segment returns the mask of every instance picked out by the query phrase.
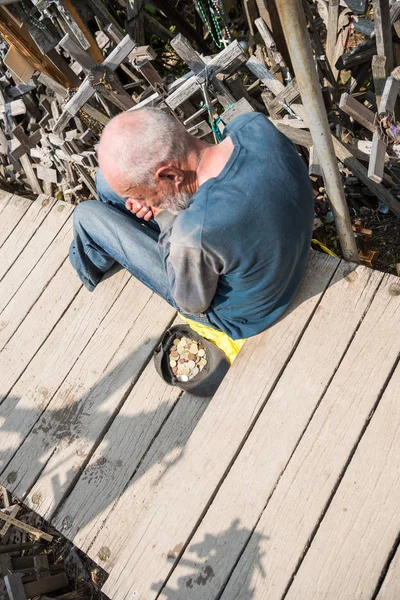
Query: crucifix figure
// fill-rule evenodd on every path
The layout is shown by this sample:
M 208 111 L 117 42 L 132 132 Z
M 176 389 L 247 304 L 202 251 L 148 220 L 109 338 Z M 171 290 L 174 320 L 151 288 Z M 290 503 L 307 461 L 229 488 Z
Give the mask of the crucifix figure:
M 70 119 L 75 116 L 88 100 L 98 91 L 115 104 L 124 110 L 132 107 L 136 104 L 125 91 L 116 77 L 110 82 L 109 70 L 115 71 L 123 60 L 131 53 L 135 46 L 135 42 L 127 35 L 123 39 L 118 45 L 103 62 L 102 65 L 96 65 L 96 72 L 90 71 L 92 77 L 87 76 L 75 95 L 67 102 L 61 115 L 57 121 L 53 129 L 54 133 L 58 134 L 65 129 Z M 99 78 L 98 67 L 104 67 Z M 69 40 L 69 48 L 72 48 L 72 40 Z M 85 66 L 88 66 L 88 58 L 86 58 Z M 126 97 L 131 101 L 129 102 Z

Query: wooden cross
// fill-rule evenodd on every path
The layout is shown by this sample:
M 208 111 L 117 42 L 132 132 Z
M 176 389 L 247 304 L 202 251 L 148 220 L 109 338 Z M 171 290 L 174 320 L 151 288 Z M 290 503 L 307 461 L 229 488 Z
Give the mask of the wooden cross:
M 8 130 L 9 131 L 16 127 L 15 112 L 11 110 L 8 112 L 7 106 L 14 105 L 17 103 L 21 103 L 20 110 L 17 114 L 23 114 L 27 111 L 25 105 L 22 99 L 14 101 L 6 105 L 3 91 L 0 89 L 0 111 L 3 106 L 5 110 L 2 115 Z M 42 190 L 32 166 L 32 164 L 28 153 L 25 153 L 20 156 L 20 163 L 24 171 L 28 181 L 34 193 L 41 194 Z M 4 137 L 2 141 L 4 142 Z
M 305 110 L 302 104 L 294 103 L 301 96 L 296 81 L 293 79 L 287 87 L 273 75 L 270 70 L 261 63 L 255 56 L 251 56 L 246 64 L 249 69 L 268 89 L 276 98 L 270 102 L 262 95 L 264 101 L 272 118 L 279 118 L 279 114 L 284 110 L 304 120 L 305 122 Z
M 381 124 L 383 116 L 392 114 L 400 86 L 400 82 L 390 76 L 386 81 L 377 115 L 346 93 L 342 95 L 339 106 L 342 111 L 352 117 L 367 129 L 373 133 L 373 137 L 368 172 L 368 177 L 376 183 L 380 183 L 383 177 L 386 151 L 389 139 L 382 130 Z
M 167 90 L 163 80 L 150 61 L 155 59 L 157 55 L 153 49 L 149 46 L 139 46 L 132 51 L 127 57 L 128 61 L 152 87 L 159 95 L 163 97 L 167 94 Z M 118 30 L 111 23 L 106 29 L 106 31 L 117 45 L 121 41 L 122 37 Z
M 178 34 L 171 42 L 171 45 L 175 51 L 185 62 L 194 75 L 199 75 L 203 70 L 207 68 L 207 64 L 203 58 L 198 54 L 190 44 L 187 39 L 182 36 L 182 34 Z M 212 80 L 212 86 L 214 89 L 218 99 L 225 109 L 236 101 L 229 91 L 221 81 L 214 77 Z
M 170 109 L 174 110 L 193 95 L 200 90 L 202 85 L 207 84 L 214 83 L 215 77 L 222 72 L 229 72 L 239 64 L 246 62 L 246 53 L 238 42 L 234 41 L 206 64 L 201 66 L 196 74 L 189 78 L 164 100 Z
M 136 104 L 130 95 L 126 92 L 114 71 L 104 64 L 100 65 L 93 59 L 89 53 L 82 49 L 70 35 L 66 34 L 59 44 L 63 49 L 67 51 L 74 60 L 79 63 L 87 77 L 92 87 L 103 96 L 122 110 L 127 110 Z
M 13 132 L 14 136 L 19 143 L 20 144 L 11 151 L 11 156 L 16 160 L 20 159 L 24 154 L 29 154 L 31 149 L 35 147 L 42 138 L 42 131 L 40 128 L 29 136 L 26 135 L 22 126 L 23 125 L 18 125 Z
M 67 102 L 61 115 L 57 121 L 53 129 L 54 133 L 58 134 L 65 129 L 70 119 L 75 116 L 88 100 L 98 91 L 105 95 L 111 100 L 111 95 L 114 103 L 118 101 L 123 102 L 121 99 L 123 95 L 120 89 L 114 95 L 110 90 L 116 83 L 114 79 L 110 84 L 105 73 L 109 73 L 108 69 L 115 71 L 123 60 L 131 53 L 135 46 L 135 42 L 127 35 L 123 39 L 118 45 L 103 62 L 101 66 L 106 67 L 103 71 L 99 78 L 95 78 L 94 83 L 97 88 L 93 86 L 88 75 L 85 79 L 74 96 Z M 135 105 L 134 101 L 131 99 L 131 107 Z M 102 83 L 104 76 L 104 85 Z M 128 109 L 125 106 L 124 110 Z

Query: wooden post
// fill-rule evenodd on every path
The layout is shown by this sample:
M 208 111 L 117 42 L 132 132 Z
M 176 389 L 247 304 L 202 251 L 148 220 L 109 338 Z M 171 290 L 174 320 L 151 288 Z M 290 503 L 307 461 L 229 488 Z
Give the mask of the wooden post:
M 357 249 L 341 178 L 336 158 L 320 85 L 317 75 L 310 41 L 306 25 L 302 3 L 297 0 L 276 0 L 279 14 L 292 59 L 296 79 L 307 115 L 307 120 L 311 133 L 317 155 L 323 170 L 325 184 L 334 215 L 343 254 L 346 260 L 358 263 L 359 261 Z
M 387 74 L 393 70 L 393 57 L 392 32 L 390 18 L 389 0 L 373 0 L 375 30 L 376 38 L 377 55 L 386 57 L 386 62 Z
M 330 0 L 328 8 L 327 40 L 326 45 L 326 56 L 328 61 L 331 66 L 332 72 L 336 80 L 338 71 L 335 66 L 335 53 L 337 38 L 338 23 L 339 11 L 339 0 Z
M 377 108 L 379 106 L 387 77 L 388 73 L 387 60 L 385 56 L 375 55 L 372 58 L 372 72 L 374 84 L 376 100 Z

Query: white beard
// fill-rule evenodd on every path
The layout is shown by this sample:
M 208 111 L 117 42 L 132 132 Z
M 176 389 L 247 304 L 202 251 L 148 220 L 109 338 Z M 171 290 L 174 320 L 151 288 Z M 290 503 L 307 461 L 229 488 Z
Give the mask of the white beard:
M 166 194 L 163 198 L 161 205 L 165 208 L 167 208 L 174 211 L 178 211 L 183 210 L 187 208 L 189 204 L 191 199 L 191 195 L 186 192 L 179 192 L 174 195 L 170 194 Z

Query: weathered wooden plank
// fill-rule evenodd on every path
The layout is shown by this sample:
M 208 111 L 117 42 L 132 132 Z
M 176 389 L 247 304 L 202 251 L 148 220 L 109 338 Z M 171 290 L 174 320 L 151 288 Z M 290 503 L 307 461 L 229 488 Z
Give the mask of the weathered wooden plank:
M 42 194 L 42 189 L 34 171 L 32 165 L 30 158 L 28 154 L 24 154 L 19 159 L 25 175 L 28 182 L 31 188 L 33 193 L 38 194 Z
M 35 200 L 29 212 L 24 215 L 17 226 L 0 249 L 0 281 L 23 250 L 32 237 L 39 228 L 44 220 L 52 209 L 56 201 L 43 195 Z M 1 310 L 1 300 L 0 302 L 0 312 Z M 0 298 L 2 293 L 0 290 Z
M 228 123 L 240 115 L 249 113 L 254 112 L 254 109 L 248 101 L 244 98 L 242 98 L 232 106 L 228 108 L 228 109 L 221 113 L 220 118 L 222 122 L 226 124 Z
M 398 356 L 400 345 L 400 295 L 395 296 L 398 285 L 396 277 L 385 275 L 376 295 L 354 338 L 313 417 L 275 489 L 221 599 L 250 597 L 240 591 L 255 588 L 252 598 L 274 600 L 282 597 L 334 491 L 341 475 Z M 264 576 L 249 569 L 256 556 L 260 561 L 260 568 Z M 329 597 L 347 597 L 344 588 L 341 594 Z M 300 598 L 302 594 L 295 596 L 289 590 L 290 598 Z M 311 599 L 311 594 L 307 592 L 306 597 Z M 349 556 L 349 562 L 355 557 Z
M 65 259 L 71 238 L 71 223 L 68 222 L 61 231 L 37 265 L 30 274 L 1 315 L 0 345 L 3 349 L 0 354 L 0 385 L 1 397 L 5 396 L 13 385 L 61 316 L 78 291 L 81 286 L 72 267 Z
M 374 122 L 375 116 L 373 112 L 354 98 L 348 93 L 342 93 L 340 100 L 339 108 L 348 115 L 352 117 L 364 127 L 373 133 L 376 131 L 376 126 Z
M 89 551 L 111 573 L 104 592 L 116 599 L 123 598 L 134 588 L 147 597 L 155 597 L 159 588 L 158 583 L 152 592 L 151 587 L 160 577 L 164 579 L 172 566 L 163 560 L 154 561 L 154 556 L 163 555 L 178 544 L 186 540 L 211 498 L 218 484 L 227 472 L 234 457 L 257 418 L 257 413 L 265 403 L 267 396 L 279 377 L 334 271 L 338 262 L 322 256 L 313 255 L 306 278 L 297 297 L 287 315 L 267 331 L 247 342 L 187 443 L 180 461 L 172 465 L 161 479 L 152 472 L 141 473 L 117 503 Z M 121 575 L 128 562 L 135 565 L 135 580 L 129 580 Z M 128 534 L 126 519 L 133 509 L 137 519 L 130 525 Z M 150 547 L 153 558 L 144 550 Z M 109 552 L 101 552 L 102 547 L 107 547 Z
M 160 337 L 175 315 L 174 309 L 132 277 L 120 296 L 77 361 L 43 415 L 35 425 L 34 432 L 26 438 L 4 473 L 7 480 L 10 472 L 18 473 L 12 489 L 40 514 L 48 518 L 68 492 L 70 486 L 106 431 L 108 423 L 120 409 L 137 380 Z M 31 456 L 36 456 L 37 460 L 32 464 Z M 129 307 L 129 320 L 127 323 L 127 307 Z
M 379 113 L 393 112 L 395 105 L 400 86 L 400 81 L 391 76 L 386 80 L 384 88 L 382 95 L 381 102 L 379 106 Z
M 107 518 L 114 503 L 129 484 L 145 454 L 144 463 L 140 465 L 141 473 L 156 467 L 161 475 L 170 462 L 178 458 L 208 404 L 208 400 L 184 394 L 180 397 L 180 390 L 167 386 L 156 373 L 153 362 L 151 362 L 129 396 L 106 436 L 93 456 L 65 504 L 51 522 L 81 548 L 88 548 Z M 157 433 L 157 437 L 149 453 L 146 453 Z M 164 426 L 163 423 L 172 409 L 172 413 Z
M 397 600 L 400 596 L 400 547 L 398 547 L 396 552 L 389 566 L 388 572 L 387 572 L 381 587 L 377 596 L 375 600 Z
M 127 271 L 121 270 L 112 276 L 105 277 L 98 285 L 92 294 L 83 286 L 71 305 L 50 334 L 45 343 L 38 351 L 1 406 L 0 412 L 3 425 L 0 431 L 0 473 L 36 423 L 61 384 L 117 299 L 131 277 Z
M 18 224 L 26 212 L 34 203 L 30 200 L 19 196 L 15 194 L 11 197 L 5 205 L 1 213 L 0 242 L 0 247 L 1 247 Z
M 376 183 L 378 184 L 382 181 L 385 161 L 386 149 L 386 144 L 381 138 L 377 130 L 373 135 L 370 158 L 368 169 L 368 177 Z
M 388 73 L 386 66 L 386 57 L 384 56 L 374 55 L 372 58 L 372 70 L 376 100 L 376 105 L 379 106 L 381 101 L 381 98 L 384 88 Z
M 331 65 L 332 71 L 335 77 L 337 76 L 337 70 L 335 67 L 335 52 L 338 30 L 339 4 L 339 0 L 330 0 L 328 6 L 327 40 L 326 41 L 326 55 L 327 59 Z
M 346 600 L 352 600 L 357 597 L 372 597 L 382 570 L 399 532 L 400 465 L 398 459 L 400 452 L 400 405 L 398 401 L 400 385 L 400 366 L 398 366 L 374 414 L 313 541 L 289 591 L 288 598 L 294 600 L 306 593 L 308 598 L 321 600 L 336 597 Z
M 175 109 L 194 94 L 199 91 L 200 87 L 199 81 L 203 80 L 206 82 L 212 80 L 218 73 L 228 71 L 238 61 L 244 62 L 246 59 L 246 55 L 243 49 L 237 41 L 235 41 L 217 55 L 208 63 L 204 69 L 194 76 L 187 80 L 166 98 L 165 102 L 171 109 Z
M 73 211 L 73 206 L 63 202 L 57 202 L 54 206 L 54 201 L 50 201 L 47 206 L 42 207 L 40 201 L 36 200 L 30 212 L 23 218 L 22 222 L 26 221 L 19 237 L 15 241 L 22 248 L 22 242 L 26 242 L 29 236 L 24 237 L 24 230 L 32 228 L 29 222 L 33 211 L 39 209 L 39 215 L 48 213 L 44 221 L 28 242 L 22 252 L 17 261 L 12 264 L 15 256 L 15 249 L 13 239 L 14 233 L 18 231 L 18 227 L 0 250 L 1 261 L 0 266 L 0 279 L 4 277 L 0 287 L 0 314 L 24 281 L 31 271 L 41 258 L 48 247 L 54 239 Z
M 60 40 L 59 45 L 60 46 L 69 53 L 71 57 L 79 63 L 86 75 L 88 74 L 93 67 L 97 65 L 97 63 L 92 57 L 89 52 L 85 51 L 79 43 L 78 44 L 68 32 L 64 37 Z
M 326 291 L 304 335 L 243 448 L 222 485 L 216 497 L 169 580 L 161 598 L 167 598 L 169 590 L 173 590 L 174 600 L 184 600 L 187 581 L 197 578 L 192 569 L 195 563 L 198 574 L 211 571 L 214 575 L 206 584 L 209 597 L 216 597 L 235 565 L 275 486 L 286 466 L 339 364 L 382 278 L 382 273 L 373 273 L 365 267 L 357 267 L 354 271 L 349 264 L 342 262 L 337 270 L 330 286 Z M 200 548 L 207 536 L 213 536 L 213 543 L 208 552 L 201 557 L 196 549 Z M 201 586 L 194 585 L 190 593 L 191 600 L 201 599 L 204 592 Z M 247 585 L 238 595 L 225 596 L 229 598 L 250 598 Z M 232 524 L 240 518 L 240 527 L 232 531 Z
M 388 0 L 373 0 L 375 32 L 377 55 L 386 57 L 386 64 L 389 74 L 393 69 L 394 65 L 393 60 L 393 54 L 392 35 L 390 19 L 390 8 Z
M 295 101 L 300 98 L 300 92 L 296 81 L 292 80 L 276 97 L 272 102 L 271 100 L 270 106 L 273 112 L 278 114 L 285 111 L 285 104 L 290 106 Z
M 0 190 L 0 213 L 2 212 L 9 202 L 13 195 L 12 193 L 4 191 L 5 190 Z
M 311 175 L 321 177 L 323 176 L 321 165 L 317 158 L 314 145 L 310 147 L 309 156 L 309 173 L 310 177 Z
M 254 56 L 251 56 L 246 63 L 246 65 L 257 78 L 261 80 L 268 89 L 276 95 L 285 90 L 285 86 Z
M 278 50 L 276 43 L 268 26 L 264 21 L 262 17 L 255 20 L 255 24 L 266 46 L 269 50 L 276 64 L 281 68 L 284 79 L 290 81 L 291 77 L 287 66 L 282 55 Z
M 332 140 L 337 158 L 359 178 L 370 190 L 392 210 L 395 215 L 400 217 L 400 204 L 392 194 L 385 188 L 368 177 L 368 171 L 355 157 L 348 147 L 345 146 L 332 135 Z
M 383 140 L 377 128 L 373 136 L 371 154 L 368 169 L 368 177 L 376 183 L 380 183 L 382 181 L 384 174 L 385 156 L 387 144 L 385 140 Z M 398 91 L 400 86 L 400 82 L 390 76 L 386 81 L 379 106 L 378 113 L 380 114 L 391 113 L 394 109 Z
M 37 177 L 42 180 L 46 183 L 52 183 L 57 184 L 58 179 L 57 176 L 57 170 L 52 168 L 46 167 L 43 166 L 38 164 L 39 165 L 35 165 Z
M 11 116 L 16 116 L 21 115 L 26 113 L 26 105 L 22 99 L 18 99 L 7 103 L 0 103 L 0 117 L 4 117 L 5 113 Z

